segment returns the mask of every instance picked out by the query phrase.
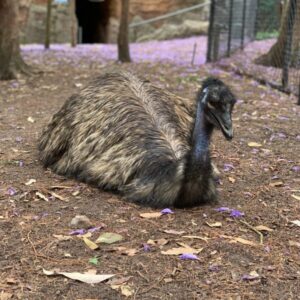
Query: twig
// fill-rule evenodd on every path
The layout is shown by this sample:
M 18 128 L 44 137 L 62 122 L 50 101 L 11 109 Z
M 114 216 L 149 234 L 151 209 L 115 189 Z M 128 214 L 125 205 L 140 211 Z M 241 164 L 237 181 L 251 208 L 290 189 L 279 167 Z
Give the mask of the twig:
M 263 243 L 263 234 L 258 230 L 250 224 L 243 220 L 240 220 L 241 223 L 245 225 L 250 229 L 259 235 L 260 244 L 262 245 Z

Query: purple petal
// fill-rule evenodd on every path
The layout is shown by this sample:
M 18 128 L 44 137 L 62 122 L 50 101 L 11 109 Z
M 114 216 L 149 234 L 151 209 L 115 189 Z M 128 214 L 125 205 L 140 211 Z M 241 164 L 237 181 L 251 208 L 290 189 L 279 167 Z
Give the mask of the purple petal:
M 265 246 L 264 250 L 265 250 L 268 254 L 271 250 L 269 246 Z
M 223 168 L 225 172 L 230 171 L 235 168 L 234 167 L 232 164 L 229 164 L 225 163 L 224 166 L 224 168 Z
M 82 235 L 86 233 L 86 230 L 84 229 L 76 229 L 78 230 L 74 230 L 69 233 L 71 235 Z
M 19 167 L 23 167 L 24 165 L 24 163 L 21 159 L 19 162 Z
M 181 255 L 178 257 L 182 260 L 199 260 L 198 256 L 193 254 L 187 253 L 185 253 Z
M 242 278 L 242 280 L 247 281 L 249 281 L 254 280 L 259 278 L 260 277 L 249 275 L 243 275 Z
M 15 141 L 19 143 L 20 142 L 24 139 L 21 137 L 17 137 L 16 136 Z
M 150 245 L 146 244 L 148 243 L 143 243 L 143 248 L 144 252 L 148 252 L 152 250 L 151 249 Z
M 12 187 L 9 187 L 7 190 L 7 194 L 11 196 L 15 196 L 13 195 L 17 194 L 17 191 Z
M 217 208 L 216 211 L 221 212 L 227 212 L 231 211 L 231 209 L 227 207 L 219 207 L 221 208 Z
M 93 227 L 89 229 L 88 228 L 88 232 L 91 232 L 92 233 L 97 231 L 101 229 L 102 228 L 104 227 L 101 226 L 97 226 L 99 227 Z
M 210 265 L 209 267 L 209 271 L 214 272 L 219 272 L 220 270 L 220 266 L 218 265 Z
M 292 169 L 292 171 L 296 172 L 300 172 L 300 166 L 293 166 Z
M 230 214 L 231 217 L 237 217 L 235 218 L 243 217 L 245 214 L 242 212 L 238 210 L 232 209 L 231 213 Z
M 173 214 L 174 213 L 171 209 L 167 208 L 164 208 L 166 209 L 161 210 L 161 214 L 164 215 L 169 214 Z

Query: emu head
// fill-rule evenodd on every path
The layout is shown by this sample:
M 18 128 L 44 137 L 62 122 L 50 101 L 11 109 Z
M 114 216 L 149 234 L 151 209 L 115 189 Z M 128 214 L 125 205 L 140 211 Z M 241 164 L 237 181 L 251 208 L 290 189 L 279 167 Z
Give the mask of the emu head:
M 200 101 L 206 117 L 207 121 L 211 123 L 215 127 L 221 130 L 226 139 L 231 140 L 233 137 L 232 119 L 231 116 L 234 105 L 236 101 L 235 97 L 228 87 L 220 80 L 215 78 L 208 78 L 202 83 L 202 87 L 198 95 L 198 101 Z

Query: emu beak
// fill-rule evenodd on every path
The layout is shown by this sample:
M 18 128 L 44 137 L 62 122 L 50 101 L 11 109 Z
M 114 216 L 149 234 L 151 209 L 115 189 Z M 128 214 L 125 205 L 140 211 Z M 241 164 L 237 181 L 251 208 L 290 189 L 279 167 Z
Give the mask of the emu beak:
M 213 115 L 216 119 L 223 134 L 227 140 L 231 140 L 233 137 L 233 129 L 232 125 L 231 114 L 228 112 L 224 112 L 219 114 L 218 113 Z

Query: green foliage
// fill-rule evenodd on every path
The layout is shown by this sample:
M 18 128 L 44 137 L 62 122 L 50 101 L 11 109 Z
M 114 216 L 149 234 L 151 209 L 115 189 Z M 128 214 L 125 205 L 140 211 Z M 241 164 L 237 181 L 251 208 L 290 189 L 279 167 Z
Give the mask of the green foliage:
M 257 22 L 257 32 L 264 32 L 275 33 L 273 32 L 279 29 L 280 22 L 279 9 L 280 5 L 280 1 L 278 0 L 262 0 L 264 1 L 259 1 L 258 7 Z
M 256 38 L 257 40 L 261 40 L 273 38 L 277 38 L 279 34 L 279 32 L 275 30 L 274 31 L 266 32 L 263 31 L 259 32 L 256 34 Z

